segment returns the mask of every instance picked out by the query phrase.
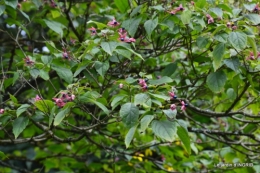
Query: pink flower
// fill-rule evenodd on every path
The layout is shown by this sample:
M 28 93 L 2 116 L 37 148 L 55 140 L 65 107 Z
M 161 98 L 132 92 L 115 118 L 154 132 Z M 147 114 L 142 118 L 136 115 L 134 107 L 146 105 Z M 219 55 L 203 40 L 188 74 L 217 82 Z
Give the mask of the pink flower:
M 170 107 L 171 110 L 175 110 L 176 109 L 176 105 L 175 104 L 171 104 Z
M 179 11 L 183 11 L 184 9 L 181 3 L 178 8 L 177 6 L 177 9 L 175 10 Z
M 172 92 L 168 92 L 171 98 L 172 98 L 176 95 L 175 94 L 172 90 Z
M 143 79 L 139 79 L 139 84 L 142 85 L 146 84 L 145 80 Z
M 194 1 L 189 2 L 192 3 L 190 4 L 194 6 L 195 5 Z
M 171 15 L 175 15 L 177 11 L 176 10 L 172 10 L 167 13 L 170 13 Z
M 255 58 L 253 52 L 250 52 L 250 55 L 245 59 L 248 60 L 255 60 Z
M 182 106 L 181 107 L 182 112 L 183 111 L 186 110 L 186 105 L 184 101 L 181 101 Z
M 91 31 L 91 35 L 96 35 L 97 33 L 96 28 L 92 27 L 91 28 L 87 29 Z
M 257 3 L 253 10 L 255 12 L 259 11 L 260 10 L 259 5 L 259 3 Z
M 214 23 L 214 19 L 213 18 L 209 18 L 208 20 L 208 24 Z
M 66 52 L 68 51 L 64 48 L 63 47 L 63 51 L 62 55 L 64 59 L 69 60 L 71 59 L 69 52 Z
M 0 114 L 4 114 L 5 109 L 4 111 L 4 109 L 0 109 Z
M 107 25 L 111 27 L 115 27 L 120 25 L 120 23 L 116 21 L 115 17 L 112 21 L 109 21 Z
M 237 28 L 237 26 L 232 26 L 232 30 L 236 30 Z
M 53 98 L 53 99 L 58 107 L 60 108 L 64 107 L 65 103 L 64 101 L 63 103 L 63 100 L 59 98 Z
M 37 96 L 34 98 L 34 101 L 42 100 L 41 96 L 40 98 L 39 95 L 35 95 Z
M 226 24 L 228 28 L 229 28 L 233 25 L 229 22 L 226 23 L 228 24 Z
M 75 95 L 73 93 L 71 96 L 71 100 L 73 101 L 75 99 Z
M 50 6 L 54 8 L 58 6 L 57 5 L 54 1 L 55 0 L 51 0 L 50 5 Z
M 29 59 L 31 58 L 27 57 L 23 59 L 25 63 L 25 65 L 29 66 L 33 66 L 34 65 L 34 61 L 33 61 Z
M 135 42 L 136 40 L 134 38 L 130 38 L 125 42 Z
M 121 28 L 117 30 L 119 31 L 117 32 L 121 35 L 120 36 L 124 34 L 126 35 L 127 34 L 127 30 L 126 32 L 125 28 Z
M 123 84 L 121 82 L 119 85 L 120 90 L 121 89 L 123 88 Z

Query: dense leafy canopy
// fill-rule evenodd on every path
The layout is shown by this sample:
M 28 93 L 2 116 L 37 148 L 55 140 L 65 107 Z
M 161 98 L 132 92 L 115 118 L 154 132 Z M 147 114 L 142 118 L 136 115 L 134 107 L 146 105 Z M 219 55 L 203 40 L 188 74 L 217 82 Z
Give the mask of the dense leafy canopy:
M 0 31 L 1 37 L 0 78 L 0 165 L 3 172 L 93 172 L 196 172 L 200 171 L 211 172 L 260 172 L 259 161 L 260 132 L 258 128 L 260 121 L 260 66 L 259 39 L 260 9 L 257 2 L 205 0 L 190 1 L 154 0 L 83 0 L 30 0 L 19 2 L 15 0 L 1 0 L 0 5 Z M 219 166 L 223 162 L 230 166 Z

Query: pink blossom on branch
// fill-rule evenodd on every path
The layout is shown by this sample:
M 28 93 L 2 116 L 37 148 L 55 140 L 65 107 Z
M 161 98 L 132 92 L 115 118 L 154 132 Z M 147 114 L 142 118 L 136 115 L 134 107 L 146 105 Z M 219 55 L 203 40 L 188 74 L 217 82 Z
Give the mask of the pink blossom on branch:
M 34 101 L 42 100 L 42 99 L 39 95 L 36 95 L 35 99 L 34 97 Z
M 22 60 L 24 60 L 26 66 L 33 66 L 34 65 L 34 61 L 33 61 L 28 57 L 26 57 Z
M 91 31 L 91 35 L 96 35 L 97 33 L 96 29 L 97 31 L 97 29 L 93 27 L 92 27 L 87 30 Z
M 64 107 L 65 103 L 66 104 L 62 99 L 58 98 L 53 98 L 53 99 L 58 107 L 60 108 Z
M 115 17 L 112 21 L 109 21 L 107 25 L 111 27 L 115 27 L 120 25 L 120 23 L 116 21 Z
M 170 107 L 171 110 L 175 110 L 176 109 L 176 105 L 175 104 L 171 104 Z
M 4 109 L 0 109 L 0 114 L 4 114 L 5 109 L 4 111 Z

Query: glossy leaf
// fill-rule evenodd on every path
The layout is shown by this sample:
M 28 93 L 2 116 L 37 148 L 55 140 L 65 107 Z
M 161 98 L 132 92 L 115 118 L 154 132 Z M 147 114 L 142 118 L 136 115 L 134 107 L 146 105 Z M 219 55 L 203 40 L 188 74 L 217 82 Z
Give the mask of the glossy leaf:
M 30 105 L 28 104 L 24 104 L 20 106 L 16 111 L 16 116 L 18 117 L 30 107 Z
M 29 119 L 26 117 L 19 117 L 13 121 L 13 133 L 15 137 L 15 140 L 20 134 L 21 133 L 22 133 L 28 124 L 29 123 Z
M 55 126 L 59 125 L 62 121 L 68 114 L 70 112 L 70 108 L 64 108 L 66 109 L 62 109 L 61 112 L 60 110 L 56 116 L 55 116 L 53 125 Z
M 191 152 L 191 147 L 190 138 L 186 129 L 181 126 L 178 126 L 177 129 L 177 133 L 179 137 L 184 145 L 185 150 L 187 151 L 190 156 Z
M 34 106 L 35 104 L 36 108 L 45 113 L 49 113 L 51 109 L 55 106 L 54 102 L 49 100 L 37 100 L 39 101 L 35 101 Z
M 224 43 L 220 43 L 214 48 L 213 52 L 213 56 L 214 66 L 215 71 L 220 67 L 222 60 L 223 57 L 225 52 L 225 45 Z
M 149 96 L 150 95 L 148 95 L 144 93 L 139 93 L 141 94 L 136 94 L 134 98 L 134 104 L 137 105 L 143 105 L 145 107 L 151 107 L 151 100 Z
M 139 114 L 139 110 L 137 106 L 136 106 L 132 103 L 126 103 L 122 105 L 120 110 L 119 114 L 122 119 L 122 122 L 129 128 L 133 127 L 134 126 L 138 123 Z
M 99 73 L 103 78 L 109 68 L 109 62 L 108 61 L 104 62 L 102 62 L 96 61 L 95 64 L 95 68 L 98 73 Z
M 153 85 L 162 85 L 160 84 L 170 83 L 174 81 L 169 77 L 165 76 L 162 77 L 162 78 L 155 80 L 149 80 L 149 83 Z
M 172 142 L 174 141 L 176 137 L 177 127 L 175 122 L 165 121 L 161 121 L 155 120 L 153 121 L 151 126 L 154 133 L 154 134 L 160 138 L 161 138 L 167 141 Z
M 51 20 L 44 19 L 43 21 L 45 22 L 45 23 L 49 28 L 50 29 L 52 30 L 61 36 L 63 36 L 63 29 L 67 28 L 62 24 L 58 22 Z
M 119 10 L 123 13 L 127 11 L 129 8 L 129 1 L 127 0 L 114 0 L 115 4 Z
M 137 126 L 134 126 L 130 128 L 125 138 L 125 142 L 126 148 L 128 148 L 134 136 L 136 129 Z
M 140 124 L 140 130 L 143 132 L 147 129 L 149 125 L 154 118 L 154 116 L 152 115 L 146 115 L 141 119 Z
M 186 10 L 182 12 L 181 17 L 182 23 L 186 25 L 187 24 L 189 24 L 191 19 L 191 15 L 192 15 L 190 10 Z
M 118 45 L 116 42 L 101 42 L 101 46 L 104 51 L 110 55 L 112 55 L 113 52 Z
M 212 91 L 216 93 L 221 91 L 221 89 L 222 91 L 227 79 L 226 74 L 222 71 L 215 71 L 217 72 L 213 72 L 208 75 L 207 80 L 207 82 L 206 80 L 208 86 Z
M 225 65 L 231 69 L 236 72 L 239 72 L 240 63 L 238 58 L 234 57 L 233 57 L 229 59 L 227 59 L 224 61 Z
M 157 27 L 158 23 L 158 18 L 153 19 L 148 20 L 144 23 L 144 27 L 149 38 L 156 27 Z
M 73 75 L 70 69 L 59 66 L 52 66 L 52 69 L 56 71 L 59 77 L 64 80 L 68 83 L 71 84 L 73 80 Z
M 232 46 L 236 49 L 241 50 L 245 48 L 247 44 L 247 35 L 241 32 L 232 32 L 229 34 L 229 38 L 228 38 Z

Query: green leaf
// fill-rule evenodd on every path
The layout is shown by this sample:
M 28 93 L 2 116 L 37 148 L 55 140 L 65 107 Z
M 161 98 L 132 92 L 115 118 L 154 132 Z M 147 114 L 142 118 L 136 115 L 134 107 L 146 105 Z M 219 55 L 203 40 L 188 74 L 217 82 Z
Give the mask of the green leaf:
M 35 80 L 39 75 L 40 71 L 38 69 L 34 68 L 30 70 L 31 77 L 32 76 Z
M 257 49 L 256 43 L 254 38 L 248 37 L 248 42 L 250 46 L 251 46 L 253 51 L 254 57 L 257 57 L 258 52 Z
M 237 96 L 237 95 L 233 88 L 229 88 L 226 93 L 227 93 L 227 95 L 228 99 L 233 100 L 235 100 Z
M 0 5 L 0 17 L 5 11 L 6 6 L 2 5 Z
M 232 46 L 236 49 L 240 50 L 244 49 L 247 45 L 247 35 L 241 32 L 232 32 L 229 34 L 229 38 L 228 38 Z
M 41 0 L 32 0 L 32 1 L 38 9 L 39 9 L 39 8 L 42 4 Z
M 253 11 L 256 5 L 257 4 L 252 3 L 254 4 L 243 4 L 246 9 L 250 11 Z
M 204 9 L 205 5 L 207 4 L 206 1 L 207 0 L 199 0 L 195 3 L 195 7 L 202 9 Z
M 19 73 L 18 72 L 14 72 L 12 85 L 16 84 L 15 83 L 19 78 Z
M 157 27 L 158 23 L 158 18 L 153 19 L 148 20 L 144 23 L 144 27 L 147 33 L 148 37 L 150 37 L 154 29 Z
M 154 118 L 154 116 L 152 115 L 146 115 L 141 119 L 140 124 L 140 130 L 143 132 L 147 129 L 150 123 Z
M 56 71 L 60 78 L 61 78 L 67 82 L 69 84 L 71 84 L 73 81 L 73 74 L 70 69 L 59 66 L 52 66 L 52 69 Z
M 144 60 L 142 56 L 138 53 L 137 53 L 133 50 L 132 49 L 122 45 L 118 46 L 121 47 L 122 47 L 135 55 L 139 58 L 143 60 Z
M 190 10 L 186 10 L 182 12 L 181 16 L 181 20 L 184 25 L 189 24 L 191 19 L 191 16 L 192 14 Z
M 101 109 L 102 109 L 103 112 L 108 115 L 109 114 L 109 110 L 105 107 L 107 106 L 105 106 L 101 103 L 97 101 L 93 100 L 91 100 L 89 101 L 95 104 Z
M 66 117 L 70 110 L 70 108 L 66 108 L 64 109 L 63 109 L 55 116 L 54 121 L 54 126 L 56 126 L 60 124 L 65 117 Z
M 136 129 L 137 126 L 134 126 L 130 128 L 125 138 L 125 142 L 126 148 L 128 148 L 134 136 Z
M 119 102 L 128 96 L 129 95 L 118 95 L 114 97 L 112 103 L 111 101 L 111 106 L 114 110 L 115 106 L 117 106 Z
M 159 85 L 167 83 L 170 83 L 174 81 L 169 77 L 165 76 L 162 77 L 162 78 L 154 80 L 149 80 L 149 83 L 152 85 Z
M 225 45 L 224 43 L 220 43 L 214 48 L 213 52 L 213 56 L 214 68 L 215 71 L 220 67 L 222 59 L 224 55 L 225 51 Z
M 163 76 L 169 76 L 170 77 L 177 69 L 177 63 L 175 62 L 173 63 L 168 64 L 162 71 L 161 74 Z
M 135 34 L 142 19 L 143 18 L 138 17 L 140 18 L 134 18 L 126 20 L 122 23 L 122 27 L 124 27 L 128 32 L 131 37 L 134 37 Z
M 184 127 L 180 126 L 178 126 L 177 129 L 177 133 L 179 137 L 184 145 L 185 148 L 189 155 L 191 154 L 191 151 L 190 138 L 187 131 Z
M 85 59 L 82 63 L 78 64 L 78 67 L 74 74 L 74 78 L 75 77 L 79 74 L 85 69 L 86 69 L 86 68 L 90 63 L 91 62 L 93 61 L 86 60 Z
M 39 74 L 41 78 L 45 80 L 49 80 L 49 76 L 48 72 L 45 71 L 41 69 Z
M 245 14 L 244 17 L 248 19 L 250 21 L 255 25 L 256 25 L 260 24 L 260 15 L 258 14 Z
M 48 27 L 55 32 L 61 36 L 63 36 L 63 29 L 66 28 L 64 25 L 58 22 L 51 20 L 43 19 L 43 20 Z
M 0 151 L 0 160 L 4 160 L 6 157 L 7 159 L 7 157 L 4 152 Z
M 41 56 L 41 59 L 44 64 L 50 64 L 52 61 L 52 57 L 51 56 L 47 56 L 43 55 L 45 56 Z
M 124 13 L 130 8 L 129 5 L 128 0 L 114 0 L 114 2 L 118 9 L 123 13 Z
M 29 122 L 29 119 L 26 117 L 18 117 L 18 118 L 14 120 L 13 125 L 13 133 L 15 137 L 15 139 L 18 137 L 21 132 L 23 132 L 24 128 L 25 129 Z
M 218 8 L 211 8 L 210 11 L 211 11 L 217 15 L 218 17 L 222 18 L 223 14 L 223 13 L 222 9 Z
M 55 105 L 52 101 L 48 100 L 37 100 L 36 102 L 35 100 L 34 106 L 35 104 L 36 108 L 45 113 L 49 113 L 50 111 Z
M 101 42 L 101 46 L 103 50 L 107 53 L 112 56 L 112 54 L 115 49 L 118 45 L 118 43 L 116 42 Z
M 30 18 L 27 14 L 20 10 L 21 14 L 30 22 Z
M 97 25 L 97 28 L 101 30 L 102 29 L 107 27 L 108 26 L 102 23 L 90 20 L 90 21 L 87 22 L 87 24 L 89 24 L 93 23 Z
M 208 75 L 207 77 L 207 81 L 206 81 L 208 86 L 210 89 L 211 90 L 216 93 L 221 91 L 223 88 L 227 79 L 226 76 L 226 74 L 222 71 L 216 71 L 218 72 L 213 72 Z
M 174 122 L 166 121 L 162 121 L 154 120 L 152 123 L 151 128 L 152 126 L 152 131 L 153 131 L 155 135 L 167 141 L 172 142 L 175 140 L 177 128 L 176 127 L 176 123 Z
M 138 107 L 137 107 L 132 103 L 127 103 L 123 105 L 122 105 L 119 113 L 121 118 L 122 118 L 122 122 L 126 125 L 126 127 L 130 128 L 134 126 L 138 123 L 139 111 Z
M 95 64 L 95 68 L 98 73 L 104 78 L 104 76 L 109 68 L 109 62 L 108 61 L 104 62 L 102 62 L 96 61 Z
M 134 104 L 137 105 L 143 105 L 145 107 L 151 107 L 151 103 L 152 105 L 151 100 L 149 96 L 150 95 L 148 95 L 144 93 L 139 93 L 141 94 L 136 94 L 134 98 Z
M 209 39 L 206 37 L 199 36 L 196 41 L 198 47 L 202 49 L 202 48 L 206 48 L 206 46 L 209 42 Z
M 224 62 L 225 65 L 231 69 L 236 72 L 239 72 L 240 63 L 238 58 L 234 57 L 233 57 L 229 59 L 226 59 Z
M 17 117 L 18 117 L 30 107 L 30 105 L 28 104 L 24 104 L 20 106 L 16 111 L 16 113 Z
M 17 103 L 18 103 L 17 98 L 11 94 L 9 92 L 9 96 L 12 101 L 12 102 Z
M 177 110 L 175 109 L 176 110 L 166 109 L 168 110 L 163 110 L 163 111 L 166 115 L 167 117 L 171 119 L 175 119 L 177 114 Z
M 156 98 L 162 99 L 165 100 L 170 100 L 170 97 L 168 96 L 157 94 L 149 93 L 150 95 Z
M 16 9 L 18 4 L 18 0 L 6 0 L 5 3 L 7 5 L 13 8 L 14 9 Z

